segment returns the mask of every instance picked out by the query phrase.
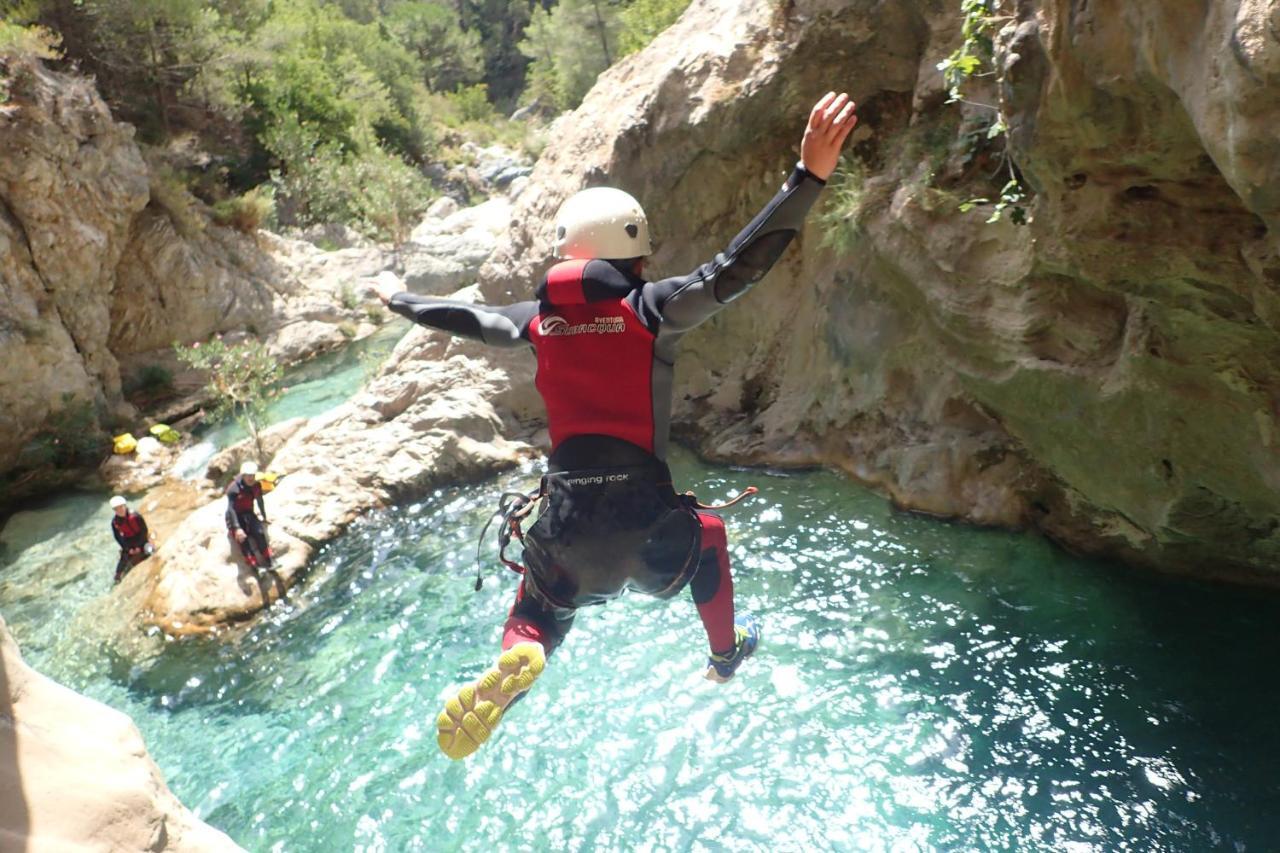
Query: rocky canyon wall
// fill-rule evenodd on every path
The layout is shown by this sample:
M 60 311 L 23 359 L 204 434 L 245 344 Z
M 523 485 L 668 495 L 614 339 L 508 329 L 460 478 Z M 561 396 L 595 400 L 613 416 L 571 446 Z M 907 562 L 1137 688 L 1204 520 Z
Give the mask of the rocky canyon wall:
M 658 245 L 649 275 L 683 274 L 718 251 L 772 194 L 795 159 L 806 109 L 826 90 L 848 88 L 864 117 L 844 162 L 854 176 L 828 191 L 797 242 L 760 287 L 687 338 L 677 369 L 676 415 L 681 428 L 709 455 L 737 462 L 834 465 L 890 494 L 901 506 L 982 523 L 1036 526 L 1071 548 L 1200 575 L 1280 580 L 1280 470 L 1274 448 L 1280 393 L 1276 301 L 1280 294 L 1280 4 L 1258 0 L 1148 4 L 1130 0 L 1042 0 L 1006 4 L 994 25 L 999 77 L 967 83 L 970 99 L 1001 107 L 1010 131 L 987 141 L 995 110 L 948 101 L 938 63 L 961 44 L 959 4 L 936 2 L 737 2 L 699 1 L 646 51 L 607 71 L 579 110 L 560 120 L 516 212 L 514 231 L 484 272 L 488 299 L 523 298 L 550 258 L 551 219 L 561 200 L 586 185 L 612 184 L 633 192 L 645 204 Z M 1007 178 L 1010 156 L 1029 192 L 1030 225 L 988 221 L 993 203 L 960 211 L 967 199 L 996 197 Z
M 212 223 L 207 210 L 193 198 L 135 142 L 132 127 L 115 121 L 90 81 L 12 59 L 0 61 L 0 71 L 10 79 L 11 99 L 0 107 L 0 514 L 23 495 L 49 489 L 60 477 L 83 478 L 82 468 L 57 472 L 39 458 L 51 448 L 34 437 L 65 438 L 65 432 L 126 423 L 134 413 L 124 398 L 123 385 L 144 361 L 172 361 L 171 344 L 203 340 L 215 332 L 244 331 L 266 338 L 276 354 L 288 362 L 346 341 L 336 325 L 366 323 L 361 307 L 352 304 L 350 289 L 358 278 L 394 266 L 393 253 L 376 248 L 329 253 L 260 232 L 256 238 Z M 53 426 L 60 414 L 79 408 L 90 416 Z

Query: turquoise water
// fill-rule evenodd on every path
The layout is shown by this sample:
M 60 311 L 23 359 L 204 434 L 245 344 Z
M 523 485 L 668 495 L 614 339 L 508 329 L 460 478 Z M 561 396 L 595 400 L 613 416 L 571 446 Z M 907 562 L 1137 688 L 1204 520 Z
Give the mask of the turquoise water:
M 407 323 L 391 321 L 368 337 L 339 350 L 323 354 L 307 362 L 290 367 L 285 373 L 283 384 L 284 392 L 267 408 L 267 423 L 276 423 L 298 417 L 313 417 L 333 409 L 350 398 L 376 369 L 410 327 Z M 186 451 L 176 467 L 178 475 L 187 478 L 202 475 L 209 460 L 218 451 L 247 438 L 247 433 L 237 421 L 231 420 L 206 426 L 196 431 L 197 444 Z
M 516 578 L 492 570 L 481 593 L 472 592 L 474 540 L 497 488 L 518 486 L 533 475 L 439 492 L 417 504 L 375 514 L 320 553 L 305 584 L 254 629 L 228 642 L 168 642 L 146 659 L 130 659 L 91 636 L 65 638 L 75 612 L 101 611 L 109 571 L 65 581 L 62 618 L 50 621 L 49 589 L 37 593 L 31 561 L 6 529 L 0 607 L 30 662 L 57 679 L 132 715 L 176 794 L 208 821 L 254 851 L 546 849 L 733 850 L 1271 850 L 1280 836 L 1280 786 L 1272 767 L 1280 742 L 1272 720 L 1280 691 L 1268 675 L 1280 649 L 1280 597 L 1163 579 L 1064 555 L 1034 536 L 978 530 L 896 513 L 882 499 L 827 473 L 780 475 L 705 467 L 682 453 L 674 465 L 679 481 L 716 500 L 754 482 L 764 493 L 728 515 L 738 601 L 765 621 L 765 643 L 732 683 L 720 687 L 700 679 L 705 640 L 687 596 L 666 604 L 634 596 L 585 613 L 528 698 L 513 709 L 491 742 L 465 764 L 445 760 L 435 747 L 433 720 L 450 687 L 481 672 L 496 650 Z M 71 517 L 44 520 L 75 531 Z

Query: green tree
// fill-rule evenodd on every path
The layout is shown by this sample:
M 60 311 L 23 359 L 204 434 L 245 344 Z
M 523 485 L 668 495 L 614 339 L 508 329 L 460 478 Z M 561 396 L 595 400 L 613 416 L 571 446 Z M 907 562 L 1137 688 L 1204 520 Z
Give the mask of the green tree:
M 621 26 L 618 36 L 618 53 L 623 56 L 638 51 L 650 43 L 656 36 L 674 23 L 689 5 L 690 0 L 633 0 L 619 12 Z
M 564 0 L 550 10 L 535 9 L 519 48 L 532 61 L 524 99 L 528 104 L 539 98 L 550 98 L 558 109 L 570 109 L 578 105 L 601 73 L 611 65 L 616 54 L 620 26 L 617 7 L 605 0 Z
M 49 0 L 41 15 L 65 36 L 69 58 L 78 59 L 86 70 L 94 74 L 109 101 L 123 117 L 163 139 L 170 134 L 173 124 L 173 113 L 188 85 L 219 55 L 220 13 L 213 5 L 197 0 Z
M 44 59 L 57 59 L 61 54 L 59 46 L 61 40 L 58 34 L 39 24 L 40 3 L 36 0 L 0 0 L 0 57 L 32 57 Z
M 255 115 L 258 136 L 288 115 L 316 129 L 325 140 L 337 141 L 346 151 L 359 151 L 383 141 L 415 160 L 424 154 L 424 138 L 415 106 L 421 97 L 421 72 L 418 60 L 397 42 L 385 37 L 378 24 L 364 24 L 333 14 L 312 0 L 281 0 L 266 23 L 254 34 L 252 56 L 266 58 L 267 66 L 249 70 L 242 96 L 247 109 Z
M 10 102 L 14 80 L 22 73 L 23 65 L 33 59 L 55 59 L 61 56 L 59 34 L 37 24 L 39 5 L 35 0 L 25 0 L 21 2 L 4 2 L 0 0 L 0 107 Z
M 519 46 L 529 22 L 533 6 L 549 6 L 549 0 L 452 0 L 457 6 L 461 26 L 465 31 L 477 33 L 483 51 L 484 81 L 493 100 L 504 107 L 515 101 L 523 87 L 528 59 Z
M 325 141 L 314 127 L 302 124 L 292 117 L 285 117 L 267 135 L 267 144 L 282 165 L 272 173 L 277 214 L 283 224 L 343 222 L 372 237 L 402 243 L 433 196 L 432 188 L 420 172 L 394 154 L 375 145 L 358 152 L 347 151 L 335 141 Z
M 422 2 L 418 0 L 404 0 L 391 6 L 385 19 L 386 29 L 419 60 L 425 85 L 433 91 L 442 92 L 452 91 L 459 86 L 478 82 L 484 77 L 484 55 L 478 30 L 462 30 L 457 12 L 440 2 Z
M 210 415 L 215 419 L 233 417 L 242 424 L 253 440 L 260 460 L 266 456 L 261 443 L 260 430 L 265 425 L 267 406 L 280 394 L 279 383 L 283 373 L 280 363 L 262 342 L 251 339 L 237 345 L 227 345 L 218 337 L 203 344 L 197 343 L 190 346 L 175 345 L 176 354 L 183 363 L 208 373 L 207 390 L 215 400 Z

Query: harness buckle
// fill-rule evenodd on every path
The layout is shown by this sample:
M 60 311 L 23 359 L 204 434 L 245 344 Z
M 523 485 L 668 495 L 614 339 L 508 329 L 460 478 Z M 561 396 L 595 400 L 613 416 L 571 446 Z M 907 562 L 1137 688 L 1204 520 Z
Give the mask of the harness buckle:
M 527 494 L 520 492 L 503 492 L 500 498 L 497 511 L 486 522 L 478 538 L 476 558 L 477 571 L 474 589 L 478 591 L 482 588 L 483 582 L 481 550 L 486 533 L 495 519 L 502 518 L 497 533 L 499 548 L 499 559 L 509 569 L 518 574 L 524 574 L 526 567 L 505 557 L 505 549 L 510 544 L 513 534 L 523 544 L 524 540 L 522 524 L 545 494 L 545 484 L 540 484 L 539 488 Z

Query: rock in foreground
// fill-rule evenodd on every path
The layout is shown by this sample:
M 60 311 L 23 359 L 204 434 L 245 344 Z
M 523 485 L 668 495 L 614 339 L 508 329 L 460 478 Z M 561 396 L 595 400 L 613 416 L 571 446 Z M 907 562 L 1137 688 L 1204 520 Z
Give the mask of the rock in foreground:
M 140 733 L 127 716 L 53 682 L 24 664 L 17 645 L 0 619 L 0 849 L 31 851 L 100 850 L 123 851 L 240 851 L 230 838 L 197 819 L 169 790 L 160 771 L 148 755 Z

